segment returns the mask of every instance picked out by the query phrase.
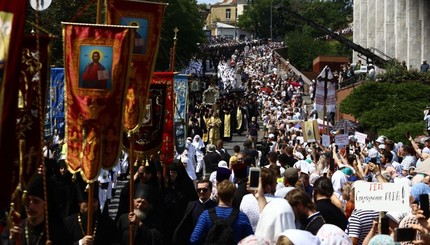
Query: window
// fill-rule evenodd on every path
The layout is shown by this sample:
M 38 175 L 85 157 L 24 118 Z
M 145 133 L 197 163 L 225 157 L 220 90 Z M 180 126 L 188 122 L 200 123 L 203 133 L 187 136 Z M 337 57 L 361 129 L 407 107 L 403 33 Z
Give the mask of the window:
M 228 21 L 231 17 L 231 9 L 226 9 L 226 19 L 228 19 Z

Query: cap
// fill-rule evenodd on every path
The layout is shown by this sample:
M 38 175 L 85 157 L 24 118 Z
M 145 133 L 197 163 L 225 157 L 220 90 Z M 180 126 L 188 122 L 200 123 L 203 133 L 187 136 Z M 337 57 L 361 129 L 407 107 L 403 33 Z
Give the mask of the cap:
M 377 142 L 381 144 L 384 144 L 386 139 L 386 137 L 384 136 L 379 136 L 376 141 Z
M 150 203 L 152 203 L 152 197 L 153 195 L 152 190 L 150 186 L 146 184 L 145 184 L 141 186 L 140 186 L 135 189 L 134 199 L 140 198 L 144 199 Z
M 216 150 L 216 146 L 212 144 L 208 144 L 207 147 L 207 151 L 210 152 L 214 152 Z
M 267 136 L 271 139 L 274 139 L 275 137 L 275 135 L 273 134 L 269 134 L 269 136 Z
M 27 187 L 26 194 L 27 192 L 27 196 L 35 196 L 44 200 L 45 200 L 43 188 L 43 182 L 42 175 L 38 174 L 36 174 L 31 180 Z
M 219 160 L 218 167 L 228 168 L 228 165 L 226 161 L 222 160 L 220 162 Z

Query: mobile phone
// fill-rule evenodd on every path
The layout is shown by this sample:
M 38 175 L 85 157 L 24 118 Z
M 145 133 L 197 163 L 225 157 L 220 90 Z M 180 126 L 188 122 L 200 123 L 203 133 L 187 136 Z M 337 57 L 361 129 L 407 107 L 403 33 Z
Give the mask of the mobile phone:
M 411 136 L 410 132 L 408 132 L 410 131 L 406 132 L 406 137 L 409 139 Z
M 346 155 L 349 155 L 350 153 L 350 147 L 348 146 L 346 146 Z
M 416 239 L 416 230 L 412 228 L 395 228 L 394 233 L 394 239 L 396 242 L 401 241 L 412 241 Z
M 429 195 L 427 194 L 421 194 L 419 195 L 420 201 L 420 209 L 423 210 L 423 213 L 427 219 L 430 218 L 429 201 Z
M 330 158 L 329 169 L 331 172 L 334 172 L 335 164 L 334 159 L 332 158 Z
M 260 173 L 260 168 L 256 167 L 251 167 L 249 173 L 249 184 L 250 182 L 249 186 L 250 190 L 257 190 L 258 188 Z
M 381 218 L 381 234 L 384 234 L 389 235 L 389 217 L 387 216 L 385 216 Z

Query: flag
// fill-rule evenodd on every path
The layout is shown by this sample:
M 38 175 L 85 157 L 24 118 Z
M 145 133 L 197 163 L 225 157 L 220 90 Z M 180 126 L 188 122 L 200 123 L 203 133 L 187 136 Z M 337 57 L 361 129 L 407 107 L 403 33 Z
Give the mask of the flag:
M 65 126 L 64 115 L 64 68 L 51 68 L 50 82 L 50 86 L 46 98 L 46 108 L 45 115 L 46 113 L 45 122 L 45 138 L 49 138 L 53 136 L 53 131 L 55 127 L 60 133 L 60 135 L 63 134 Z M 60 137 L 64 139 L 64 135 Z
M 141 115 L 144 115 L 145 106 L 148 96 L 149 88 L 153 72 L 158 51 L 162 22 L 164 15 L 166 4 L 162 3 L 115 0 L 110 0 L 108 6 L 108 24 L 114 24 L 139 26 L 135 34 L 130 77 L 130 82 L 127 93 L 127 101 L 125 106 L 124 121 L 124 129 L 129 132 L 136 132 L 144 119 Z
M 65 64 L 66 108 L 66 139 L 67 147 L 66 160 L 69 170 L 73 173 L 80 171 L 85 181 L 92 182 L 97 178 L 101 167 L 109 169 L 115 165 L 120 152 L 122 130 L 124 102 L 126 90 L 128 83 L 128 71 L 133 33 L 133 27 L 68 23 L 63 23 Z
M 175 126 L 175 131 L 174 129 L 175 134 L 174 138 L 175 140 L 175 146 L 176 150 L 180 155 L 184 151 L 185 147 L 186 140 L 187 124 L 187 114 L 188 108 L 187 110 L 188 88 L 188 75 L 182 75 L 178 74 L 174 76 L 175 107 L 175 114 L 174 118 Z
M 174 110 L 173 107 L 173 89 L 174 83 L 173 78 L 174 72 L 154 72 L 153 78 L 149 89 L 149 93 L 146 105 L 145 113 L 143 117 L 143 121 L 135 135 L 134 148 L 135 151 L 147 155 L 156 153 L 161 150 L 161 159 L 168 165 L 173 159 L 174 136 L 173 131 Z M 130 147 L 130 143 L 125 133 L 123 139 L 124 146 L 128 148 Z
M 5 208 L 10 206 L 10 195 L 12 191 L 12 181 L 13 157 L 10 153 L 17 149 L 18 142 L 17 142 L 14 129 L 16 124 L 17 104 L 17 100 L 19 84 L 17 81 L 19 80 L 22 42 L 24 33 L 25 15 L 27 0 L 18 0 L 16 1 L 0 1 L 0 154 L 2 157 L 1 163 L 0 185 L 4 191 L 4 198 L 0 198 L 0 208 Z

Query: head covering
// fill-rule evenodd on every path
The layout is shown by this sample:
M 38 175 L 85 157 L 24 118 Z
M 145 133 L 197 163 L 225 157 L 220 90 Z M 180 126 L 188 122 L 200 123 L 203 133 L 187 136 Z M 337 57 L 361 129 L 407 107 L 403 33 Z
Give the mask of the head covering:
M 403 218 L 407 215 L 407 213 L 395 212 L 388 212 L 387 211 L 386 216 L 389 218 L 397 224 L 399 224 Z
M 421 183 L 419 183 L 411 187 L 410 195 L 412 195 L 415 201 L 420 201 L 420 197 L 418 197 L 422 194 L 430 194 L 430 188 L 427 184 Z
M 152 203 L 152 197 L 153 195 L 152 190 L 150 186 L 146 184 L 143 185 L 143 186 L 136 188 L 135 192 L 134 199 L 140 198 L 144 199 L 150 203 Z
M 38 174 L 35 174 L 28 185 L 26 190 L 27 196 L 34 196 L 42 199 L 45 200 L 43 186 L 43 179 L 42 175 Z
M 311 233 L 307 231 L 294 229 L 291 229 L 287 230 L 283 231 L 285 232 L 280 233 L 278 237 L 282 236 L 286 236 L 294 245 L 310 245 L 308 244 L 316 245 L 320 245 L 321 243 L 318 237 L 315 236 Z
M 312 187 L 314 185 L 315 181 L 319 178 L 320 178 L 319 174 L 315 173 L 311 173 L 309 179 L 309 183 Z
M 256 121 L 256 117 L 254 115 L 252 118 L 252 121 Z
M 255 235 L 250 235 L 246 237 L 239 242 L 238 245 L 271 245 L 271 242 L 267 239 L 263 237 L 259 237 Z
M 275 135 L 273 134 L 269 134 L 268 138 L 270 139 L 274 139 L 275 137 Z
M 260 215 L 260 217 L 255 231 L 255 235 L 265 237 L 275 243 L 277 239 L 277 235 L 288 229 L 295 229 L 295 219 L 294 212 L 288 201 L 282 198 L 275 198 L 270 201 L 264 208 Z M 308 243 L 309 245 L 314 243 Z
M 195 135 L 193 139 L 192 145 L 193 143 L 193 145 L 196 149 L 197 150 L 203 149 L 205 147 L 204 143 L 199 135 Z
M 226 161 L 222 160 L 220 162 L 219 160 L 218 167 L 228 168 L 228 165 Z
M 301 160 L 305 159 L 304 158 L 303 154 L 297 151 L 297 152 L 294 153 L 294 155 L 297 159 Z
M 344 173 L 344 174 L 349 176 L 353 175 L 354 172 L 353 171 L 350 167 L 345 167 L 340 170 Z
M 352 245 L 352 242 L 350 237 L 342 230 L 337 226 L 332 224 L 324 224 L 319 230 L 317 234 L 316 235 L 320 240 L 322 245 Z
M 395 243 L 392 237 L 388 235 L 380 234 L 375 236 L 369 241 L 368 245 L 395 245 Z
M 386 139 L 386 137 L 384 136 L 380 136 L 376 139 L 378 140 L 375 140 L 377 143 L 384 144 Z
M 218 167 L 217 170 L 216 175 L 216 179 L 218 183 L 222 182 L 224 180 L 228 180 L 230 178 L 231 172 L 228 168 L 222 167 Z
M 210 145 L 207 145 L 207 152 L 214 152 L 216 150 L 216 146 L 212 144 L 208 144 Z

